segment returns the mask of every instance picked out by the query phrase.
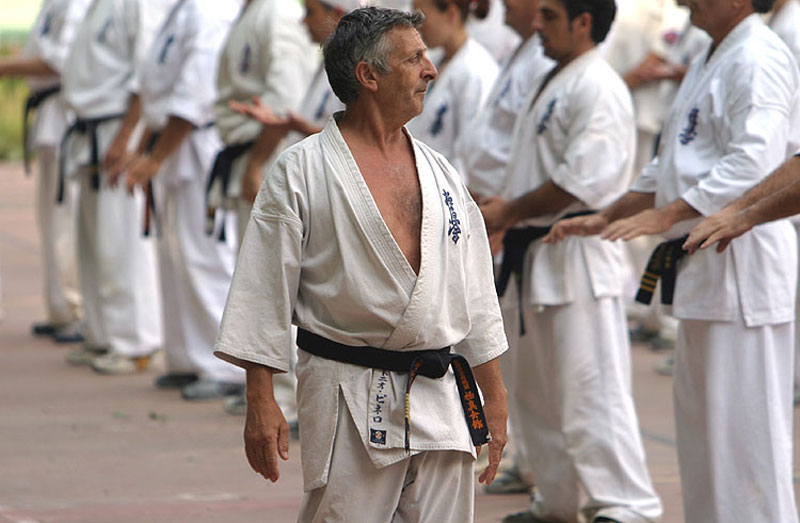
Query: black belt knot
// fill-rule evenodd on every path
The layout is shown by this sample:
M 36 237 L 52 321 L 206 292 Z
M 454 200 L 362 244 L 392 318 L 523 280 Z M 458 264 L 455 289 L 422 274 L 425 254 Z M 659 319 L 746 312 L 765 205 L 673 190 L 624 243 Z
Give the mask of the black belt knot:
M 228 196 L 229 187 L 233 165 L 235 161 L 250 150 L 255 145 L 255 140 L 251 140 L 246 142 L 229 145 L 220 151 L 216 156 L 207 185 L 206 192 L 207 199 L 206 232 L 209 236 L 214 233 L 216 221 L 216 209 L 209 204 L 208 197 L 216 180 L 219 180 L 221 187 L 221 191 L 223 198 Z M 223 243 L 225 240 L 225 220 L 227 212 L 223 212 L 222 222 L 218 239 Z
M 672 305 L 677 275 L 677 265 L 679 260 L 684 257 L 687 253 L 682 247 L 689 235 L 680 238 L 660 243 L 653 251 L 640 282 L 640 287 L 634 300 L 644 304 L 650 304 L 658 281 L 661 280 L 661 304 Z
M 66 146 L 70 137 L 76 133 L 89 136 L 90 142 L 90 185 L 93 190 L 97 191 L 100 187 L 100 163 L 101 163 L 97 130 L 100 125 L 106 122 L 123 118 L 126 113 L 119 113 L 95 118 L 77 119 L 66 131 L 61 141 L 59 164 L 59 184 L 57 196 L 57 203 L 63 202 L 66 175 L 65 170 Z
M 29 121 L 30 113 L 35 110 L 46 100 L 50 97 L 61 91 L 61 85 L 33 92 L 26 100 L 23 113 L 23 144 L 24 166 L 26 174 L 30 174 L 29 125 Z
M 496 283 L 496 292 L 500 298 L 505 294 L 512 274 L 516 276 L 519 306 L 520 335 L 524 335 L 526 331 L 524 326 L 522 306 L 522 282 L 525 254 L 532 243 L 546 236 L 553 229 L 551 225 L 542 227 L 531 226 L 506 230 L 503 240 L 503 252 L 500 270 Z M 565 215 L 562 219 L 566 219 L 594 214 L 595 210 L 586 210 Z
M 348 346 L 325 338 L 300 328 L 297 337 L 297 346 L 307 352 L 328 359 L 370 368 L 409 374 L 405 394 L 405 450 L 410 451 L 410 392 L 415 379 L 420 375 L 434 379 L 442 378 L 446 373 L 449 367 L 453 368 L 465 417 L 472 441 L 475 446 L 480 446 L 491 440 L 487 422 L 479 397 L 477 384 L 467 360 L 462 356 L 450 353 L 451 347 L 433 350 L 407 351 L 395 351 L 366 346 Z

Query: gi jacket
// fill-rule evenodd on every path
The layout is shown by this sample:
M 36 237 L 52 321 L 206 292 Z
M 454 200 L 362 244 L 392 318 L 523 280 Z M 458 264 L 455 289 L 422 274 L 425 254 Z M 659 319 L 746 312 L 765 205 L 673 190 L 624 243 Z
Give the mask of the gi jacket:
M 268 173 L 254 205 L 246 231 L 216 347 L 216 351 L 288 372 L 292 350 L 291 323 L 337 342 L 400 351 L 451 347 L 474 367 L 495 358 L 508 348 L 493 282 L 492 262 L 482 218 L 456 173 L 444 158 L 419 141 L 412 140 L 422 194 L 421 267 L 416 275 L 386 225 L 333 117 L 323 131 L 286 150 Z M 373 463 L 379 468 L 404 459 L 403 396 L 407 375 L 371 369 L 312 356 L 300 350 L 298 365 L 298 402 L 305 490 L 312 490 L 326 483 L 341 393 Z M 474 453 L 452 371 L 440 379 L 418 378 L 411 393 L 411 452 L 451 449 Z M 383 441 L 369 437 L 376 425 L 386 434 Z
M 655 205 L 659 207 L 681 198 L 704 217 L 716 213 L 767 176 L 785 160 L 792 127 L 791 115 L 797 108 L 800 75 L 789 49 L 756 15 L 751 15 L 732 30 L 709 57 L 707 50 L 693 61 L 677 95 L 663 133 L 658 154 L 632 186 L 634 191 L 655 192 Z M 795 232 L 785 220 L 760 225 L 736 240 L 720 255 L 710 248 L 684 258 L 679 267 L 672 312 L 677 318 L 716 321 L 743 320 L 749 327 L 791 321 L 794 316 L 797 252 Z M 700 218 L 677 223 L 665 235 L 669 240 L 686 234 L 699 222 Z

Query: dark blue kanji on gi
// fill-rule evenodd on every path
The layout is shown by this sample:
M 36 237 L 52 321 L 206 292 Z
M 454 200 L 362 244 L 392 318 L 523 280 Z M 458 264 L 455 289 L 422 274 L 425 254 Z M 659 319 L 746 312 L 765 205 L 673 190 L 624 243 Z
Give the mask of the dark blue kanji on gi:
M 683 145 L 687 145 L 693 141 L 697 136 L 697 130 L 699 110 L 696 106 L 690 112 L 688 116 L 688 125 L 679 135 L 680 143 Z
M 537 127 L 537 135 L 543 134 L 547 129 L 550 120 L 554 111 L 556 105 L 557 99 L 550 100 L 545 113 L 541 119 Z
M 436 136 L 442 132 L 444 126 L 443 122 L 443 118 L 449 109 L 448 104 L 444 103 L 437 109 L 436 114 L 435 120 L 431 126 L 430 131 L 432 136 Z

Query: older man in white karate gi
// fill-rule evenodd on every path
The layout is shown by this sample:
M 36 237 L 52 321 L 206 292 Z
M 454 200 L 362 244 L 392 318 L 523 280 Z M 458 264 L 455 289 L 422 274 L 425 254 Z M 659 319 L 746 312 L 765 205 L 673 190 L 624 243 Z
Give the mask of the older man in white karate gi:
M 213 124 L 213 106 L 217 94 L 214 82 L 209 81 L 217 66 L 220 49 L 240 6 L 237 2 L 218 2 L 214 0 L 183 0 L 175 5 L 159 31 L 144 62 L 140 95 L 143 118 L 147 126 L 138 154 L 126 167 L 128 189 L 133 191 L 136 186 L 151 187 L 154 200 L 150 226 L 159 235 L 158 246 L 165 328 L 165 349 L 168 373 L 156 379 L 156 385 L 163 388 L 181 388 L 183 398 L 190 400 L 207 400 L 237 393 L 243 389 L 244 374 L 213 357 L 213 346 L 233 270 L 236 246 L 235 221 L 231 219 L 224 242 L 206 235 L 203 220 L 205 213 L 205 188 L 212 161 L 222 146 Z
M 710 35 L 714 44 L 693 62 L 674 102 L 658 154 L 625 196 L 595 216 L 565 222 L 551 232 L 554 240 L 568 233 L 602 233 L 606 239 L 628 239 L 644 234 L 661 234 L 670 241 L 660 246 L 643 278 L 640 296 L 649 297 L 661 272 L 662 298 L 673 289 L 672 312 L 679 320 L 674 389 L 678 454 L 686 522 L 769 521 L 798 522 L 792 479 L 792 402 L 793 326 L 797 269 L 796 235 L 787 221 L 764 224 L 741 236 L 722 255 L 706 249 L 679 260 L 683 238 L 702 217 L 716 213 L 745 192 L 785 159 L 800 80 L 796 64 L 787 46 L 765 26 L 758 13 L 769 11 L 772 1 L 737 1 L 699 0 L 691 3 L 692 22 Z
M 647 470 L 631 389 L 630 350 L 622 294 L 626 283 L 622 245 L 606 243 L 597 238 L 573 238 L 561 245 L 544 245 L 539 240 L 553 223 L 567 215 L 590 212 L 609 204 L 626 191 L 631 181 L 635 136 L 631 95 L 619 75 L 604 61 L 596 45 L 604 40 L 616 12 L 613 0 L 541 0 L 538 28 L 545 54 L 557 62 L 528 97 L 516 128 L 503 197 L 485 199 L 482 208 L 490 235 L 505 232 L 498 284 L 510 346 L 517 351 L 512 394 L 517 412 L 514 429 L 530 470 L 534 471 L 538 492 L 529 510 L 506 517 L 507 522 L 578 521 L 633 523 L 659 519 L 662 509 Z
M 422 16 L 389 9 L 363 8 L 344 16 L 325 49 L 325 65 L 333 90 L 348 108 L 330 120 L 325 129 L 284 152 L 265 178 L 247 228 L 217 345 L 218 355 L 247 369 L 248 411 L 245 429 L 245 449 L 252 468 L 274 482 L 279 478 L 278 457 L 288 459 L 288 426 L 272 394 L 272 375 L 289 369 L 292 321 L 299 326 L 298 405 L 305 491 L 299 521 L 427 521 L 462 523 L 473 521 L 475 447 L 483 444 L 491 432 L 490 464 L 479 480 L 492 481 L 505 442 L 506 400 L 497 358 L 507 347 L 493 285 L 490 252 L 480 213 L 456 173 L 443 157 L 411 137 L 402 126 L 422 110 L 427 84 L 437 76 L 417 30 Z M 486 401 L 482 411 L 470 364 Z
M 161 347 L 163 341 L 153 240 L 141 235 L 144 195 L 138 190 L 132 199 L 122 187 L 113 187 L 107 179 L 103 159 L 114 137 L 123 126 L 123 117 L 131 104 L 136 108 L 132 95 L 136 88 L 136 47 L 141 34 L 139 0 L 94 0 L 79 28 L 62 74 L 62 94 L 78 119 L 67 132 L 64 140 L 65 172 L 78 174 L 80 181 L 78 232 L 79 273 L 84 302 L 86 337 L 84 346 L 69 353 L 66 360 L 75 364 L 91 363 L 99 372 L 133 372 L 146 366 L 151 355 Z
M 239 236 L 243 234 L 253 200 L 262 180 L 262 165 L 251 165 L 249 152 L 255 147 L 282 150 L 266 136 L 258 140 L 261 129 L 260 123 L 230 109 L 230 102 L 249 103 L 256 97 L 278 115 L 297 110 L 318 62 L 318 54 L 302 25 L 303 12 L 299 2 L 282 0 L 247 0 L 240 16 L 229 33 L 221 54 L 217 80 L 218 97 L 214 109 L 216 126 L 225 146 L 215 161 L 209 195 L 211 208 L 222 210 L 219 214 L 225 215 L 227 210 L 233 210 L 239 218 Z M 209 234 L 214 230 L 209 223 Z
M 32 150 L 36 151 L 38 166 L 36 194 L 36 213 L 40 232 L 46 321 L 32 325 L 33 335 L 51 336 L 56 342 L 71 342 L 82 341 L 81 326 L 81 297 L 78 285 L 75 238 L 77 193 L 77 184 L 70 182 L 65 190 L 62 205 L 57 205 L 56 198 L 58 187 L 58 147 L 69 120 L 63 99 L 60 95 L 60 78 L 75 31 L 86 13 L 91 0 L 46 0 L 42 4 L 21 56 L 0 59 L 0 77 L 27 75 L 32 93 L 26 102 L 24 122 L 25 169 L 29 171 L 29 156 Z M 36 110 L 36 120 L 29 131 L 29 112 Z

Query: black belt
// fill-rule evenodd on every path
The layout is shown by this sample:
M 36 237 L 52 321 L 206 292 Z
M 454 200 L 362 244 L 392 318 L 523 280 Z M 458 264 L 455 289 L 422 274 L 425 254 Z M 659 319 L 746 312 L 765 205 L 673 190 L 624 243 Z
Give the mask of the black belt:
M 158 232 L 161 230 L 155 205 L 155 197 L 153 187 L 152 179 L 147 182 L 145 189 L 144 187 L 145 199 L 144 219 L 143 230 L 143 236 L 149 237 L 151 233 L 151 222 L 155 223 Z M 150 154 L 161 135 L 161 132 L 152 131 L 148 139 L 145 149 L 145 154 Z
M 480 446 L 492 440 L 478 393 L 478 388 L 467 360 L 462 356 L 450 353 L 451 347 L 435 350 L 403 351 L 395 351 L 366 346 L 348 346 L 317 335 L 303 329 L 298 329 L 297 346 L 303 350 L 317 356 L 332 360 L 370 368 L 409 374 L 405 394 L 405 448 L 407 452 L 410 448 L 410 391 L 414 381 L 418 375 L 434 379 L 443 377 L 451 365 L 454 371 L 463 409 L 472 441 L 475 446 Z
M 100 156 L 97 130 L 100 125 L 106 122 L 123 118 L 126 113 L 119 113 L 95 118 L 83 119 L 77 119 L 66 131 L 62 139 L 61 144 L 59 163 L 59 185 L 57 199 L 59 203 L 63 202 L 65 181 L 65 169 L 66 147 L 68 141 L 72 134 L 76 133 L 89 135 L 91 148 L 89 168 L 90 166 L 90 185 L 96 192 L 100 187 Z
M 26 100 L 24 108 L 22 126 L 23 124 L 23 143 L 24 165 L 26 174 L 30 174 L 30 161 L 29 138 L 29 121 L 30 113 L 37 108 L 47 99 L 53 95 L 57 94 L 61 89 L 61 85 L 37 91 L 31 94 Z
M 505 293 L 512 274 L 516 276 L 518 294 L 520 321 L 520 335 L 525 335 L 522 306 L 522 279 L 525 255 L 529 247 L 533 242 L 546 236 L 552 230 L 552 225 L 544 227 L 529 226 L 524 228 L 510 229 L 505 233 L 503 240 L 503 253 L 500 270 L 496 283 L 496 289 L 498 296 L 502 297 Z M 562 219 L 566 219 L 593 214 L 595 210 L 586 210 L 565 215 Z
M 651 256 L 640 282 L 640 287 L 636 296 L 635 300 L 644 304 L 650 304 L 657 284 L 661 278 L 661 304 L 672 305 L 677 273 L 677 262 L 688 253 L 682 247 L 689 235 L 661 243 L 656 247 Z
M 219 179 L 221 186 L 223 198 L 227 197 L 233 164 L 236 160 L 249 151 L 255 145 L 255 140 L 230 145 L 221 150 L 218 154 L 213 165 L 206 189 L 207 198 L 215 181 Z M 206 233 L 211 236 L 214 232 L 216 219 L 216 209 L 207 203 L 206 228 Z M 225 241 L 225 213 L 223 216 L 221 230 L 219 236 L 220 241 Z

